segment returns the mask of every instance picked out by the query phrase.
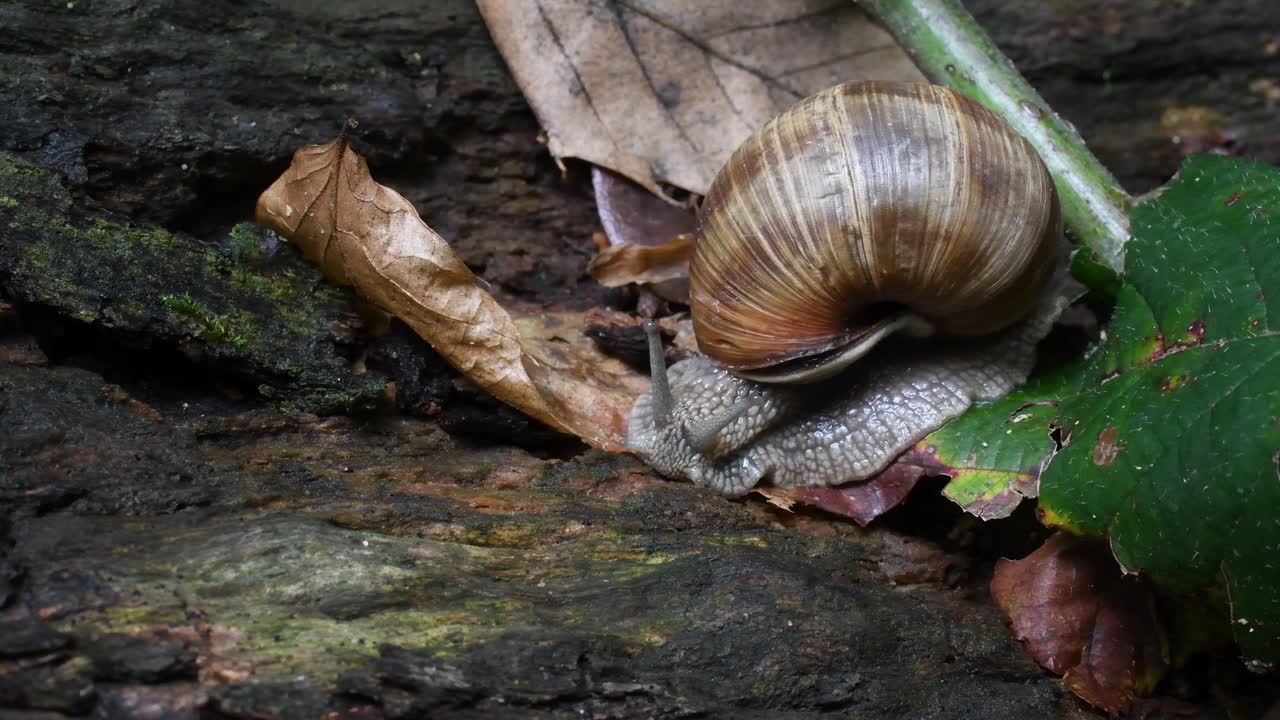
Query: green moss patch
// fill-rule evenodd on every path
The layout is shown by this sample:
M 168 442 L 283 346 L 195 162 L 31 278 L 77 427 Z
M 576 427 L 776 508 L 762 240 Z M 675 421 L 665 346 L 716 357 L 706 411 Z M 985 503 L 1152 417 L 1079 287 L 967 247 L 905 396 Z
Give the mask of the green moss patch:
M 0 280 L 8 294 L 21 301 L 41 305 L 64 317 L 120 337 L 122 342 L 170 343 L 187 351 L 191 357 L 241 376 L 273 397 L 318 412 L 340 412 L 358 403 L 375 401 L 386 389 L 380 377 L 352 377 L 346 360 L 355 337 L 350 294 L 329 285 L 317 270 L 263 230 L 247 222 L 235 226 L 222 242 L 208 242 L 158 228 L 137 225 L 116 216 L 84 210 L 55 175 L 0 151 L 0 225 L 7 237 L 0 245 Z

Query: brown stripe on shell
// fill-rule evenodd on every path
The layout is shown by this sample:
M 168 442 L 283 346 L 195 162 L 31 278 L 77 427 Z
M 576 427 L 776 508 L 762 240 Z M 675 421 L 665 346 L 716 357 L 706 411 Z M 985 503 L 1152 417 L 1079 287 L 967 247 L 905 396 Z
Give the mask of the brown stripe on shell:
M 975 102 L 943 87 L 923 84 L 869 82 L 840 85 L 806 99 L 765 125 L 738 149 L 715 180 L 703 204 L 690 269 L 694 327 L 703 351 L 730 369 L 756 369 L 832 350 L 860 335 L 869 310 L 888 304 L 905 305 L 930 321 L 942 334 L 971 335 L 995 332 L 1025 315 L 1053 271 L 1061 229 L 1057 197 L 1050 176 L 1032 147 L 998 117 Z

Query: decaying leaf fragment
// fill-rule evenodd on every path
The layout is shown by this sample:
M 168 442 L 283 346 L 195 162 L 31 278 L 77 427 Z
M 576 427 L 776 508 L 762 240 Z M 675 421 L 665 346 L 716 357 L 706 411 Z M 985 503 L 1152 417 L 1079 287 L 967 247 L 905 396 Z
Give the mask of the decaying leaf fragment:
M 658 194 L 662 182 L 704 195 L 715 174 L 745 137 L 786 107 L 826 87 L 859 79 L 918 80 L 924 79 L 902 50 L 850 0 L 700 0 L 477 0 L 485 22 L 521 88 L 547 132 L 548 147 L 556 157 L 575 157 L 615 170 Z
M 402 196 L 372 179 L 364 159 L 350 149 L 345 135 L 325 144 L 302 147 L 295 153 L 291 166 L 258 200 L 256 221 L 288 237 L 335 282 L 352 285 L 364 296 L 404 321 L 468 378 L 500 400 L 553 427 L 573 433 L 594 446 L 617 450 L 625 428 L 625 414 L 645 380 L 618 362 L 596 354 L 588 360 L 574 359 L 575 353 L 595 353 L 588 341 L 572 345 L 553 331 L 545 335 L 532 331 L 539 318 L 550 321 L 552 316 L 542 312 L 525 319 L 531 330 L 524 336 L 509 313 L 500 306 L 442 238 L 421 220 L 411 203 Z M 558 345 L 553 354 L 538 348 L 538 337 Z M 558 369 L 572 365 L 572 375 Z M 542 378 L 541 384 L 530 377 L 531 372 Z M 559 365 L 548 367 L 539 363 L 550 361 Z
M 632 244 L 610 246 L 601 251 L 589 264 L 588 269 L 594 278 L 606 287 L 617 287 L 631 283 L 654 283 L 688 276 L 688 262 L 692 244 L 691 236 L 683 235 L 663 244 L 649 247 Z
M 621 451 L 620 438 L 626 426 L 628 414 L 636 396 L 648 389 L 648 379 L 632 370 L 622 362 L 603 355 L 586 332 L 589 320 L 616 314 L 601 310 L 589 316 L 580 312 L 535 309 L 523 310 L 517 307 L 509 309 L 520 334 L 521 343 L 526 355 L 525 368 L 546 405 L 557 418 L 567 419 L 572 431 L 598 447 Z M 609 443 L 593 442 L 583 434 L 598 425 L 610 432 Z

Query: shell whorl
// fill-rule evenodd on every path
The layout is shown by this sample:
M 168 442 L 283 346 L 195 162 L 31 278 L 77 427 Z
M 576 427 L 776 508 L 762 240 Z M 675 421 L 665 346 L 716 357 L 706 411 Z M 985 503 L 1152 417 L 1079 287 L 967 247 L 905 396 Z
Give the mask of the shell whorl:
M 837 86 L 806 99 L 771 121 L 739 147 L 714 181 L 704 201 L 690 265 L 693 324 L 701 350 L 730 370 L 750 371 L 838 350 L 868 333 L 892 311 L 907 310 L 925 319 L 940 335 L 981 335 L 1005 328 L 1033 308 L 1056 263 L 1062 231 L 1058 199 L 1052 179 L 1033 147 L 994 113 L 952 90 L 928 84 L 865 82 Z

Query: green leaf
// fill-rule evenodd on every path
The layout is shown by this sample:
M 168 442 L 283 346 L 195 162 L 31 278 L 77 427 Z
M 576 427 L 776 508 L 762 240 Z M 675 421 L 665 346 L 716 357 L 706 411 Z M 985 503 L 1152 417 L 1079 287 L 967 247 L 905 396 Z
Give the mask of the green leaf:
M 943 494 L 983 520 L 1002 518 L 1010 515 L 1024 497 L 1035 497 L 1042 464 L 1047 460 L 1054 446 L 1051 436 L 1053 422 L 1057 415 L 1062 388 L 1070 386 L 1069 377 L 1055 376 L 1035 380 L 1001 400 L 961 416 L 926 438 L 916 449 L 933 457 L 952 478 Z
M 1089 534 L 1107 533 L 1119 563 L 1173 589 L 1188 590 L 1224 580 L 1228 591 L 1235 634 L 1247 656 L 1270 663 L 1280 660 L 1280 339 L 1272 325 L 1280 322 L 1280 169 L 1206 155 L 1192 159 L 1159 198 L 1136 209 L 1131 216 L 1134 238 L 1127 251 L 1126 284 L 1120 289 L 1106 344 L 1089 361 L 1078 393 L 1062 402 L 1059 419 L 1069 440 L 1041 478 L 1041 504 L 1048 522 Z
M 979 514 L 990 514 L 985 502 L 1011 492 L 1034 493 L 1034 469 L 1052 455 L 1038 481 L 1043 520 L 1077 533 L 1109 537 L 1112 552 L 1127 570 L 1144 573 L 1174 592 L 1210 586 L 1226 588 L 1236 639 L 1247 657 L 1262 667 L 1280 661 L 1280 334 L 1280 169 L 1235 159 L 1199 155 L 1189 160 L 1177 178 L 1157 197 L 1134 210 L 1124 283 L 1115 288 L 1115 309 L 1102 343 L 1081 364 L 1019 391 L 1017 395 L 964 416 L 921 443 L 945 464 L 964 461 L 946 493 Z M 1007 434 L 1010 419 L 1030 402 L 1040 402 L 1022 428 Z M 1056 426 L 1064 447 L 1054 456 L 1049 424 Z
M 1092 298 L 1099 302 L 1113 303 L 1123 280 L 1116 273 L 1102 261 L 1095 251 L 1086 247 L 1079 247 L 1073 251 L 1070 260 L 1070 272 L 1073 277 L 1085 285 L 1089 290 Z

